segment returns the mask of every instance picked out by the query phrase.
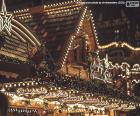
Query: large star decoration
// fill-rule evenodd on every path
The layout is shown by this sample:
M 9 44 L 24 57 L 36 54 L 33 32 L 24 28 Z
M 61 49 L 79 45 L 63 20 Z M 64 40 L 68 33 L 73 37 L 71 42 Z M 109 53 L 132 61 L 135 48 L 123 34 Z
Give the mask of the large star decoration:
M 11 31 L 12 27 L 11 26 L 11 22 L 13 17 L 11 13 L 8 13 L 6 9 L 5 2 L 3 1 L 2 5 L 2 9 L 0 13 L 0 32 L 5 31 L 10 35 L 11 35 Z

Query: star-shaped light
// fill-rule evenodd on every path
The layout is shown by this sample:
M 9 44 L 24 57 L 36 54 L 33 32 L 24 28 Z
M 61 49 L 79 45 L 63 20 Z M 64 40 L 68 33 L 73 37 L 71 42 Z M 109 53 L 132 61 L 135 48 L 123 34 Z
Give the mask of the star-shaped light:
M 6 1 L 2 0 L 2 6 L 0 14 L 0 32 L 5 31 L 10 35 L 11 35 L 11 28 L 12 30 L 11 25 L 12 18 L 13 18 L 11 13 L 8 13 L 6 7 L 5 2 Z

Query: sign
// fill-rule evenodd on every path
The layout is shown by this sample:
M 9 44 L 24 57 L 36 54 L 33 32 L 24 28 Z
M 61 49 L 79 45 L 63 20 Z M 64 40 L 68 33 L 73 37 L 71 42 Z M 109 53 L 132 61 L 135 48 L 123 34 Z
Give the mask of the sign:
M 75 96 L 77 97 L 71 97 L 60 99 L 58 100 L 61 102 L 69 103 L 80 102 L 84 100 L 83 97 L 79 96 Z
M 99 99 L 93 98 L 86 98 L 85 100 L 80 103 L 91 104 L 96 104 L 100 102 Z
M 48 92 L 46 88 L 42 87 L 38 88 L 25 88 L 27 89 L 21 88 L 17 89 L 17 94 L 24 94 L 22 95 L 27 94 L 46 94 Z

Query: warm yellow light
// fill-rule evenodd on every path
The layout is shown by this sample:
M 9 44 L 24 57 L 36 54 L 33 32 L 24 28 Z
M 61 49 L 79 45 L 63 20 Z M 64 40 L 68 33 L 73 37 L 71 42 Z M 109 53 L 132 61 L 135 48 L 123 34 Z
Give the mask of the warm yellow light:
M 98 48 L 100 49 L 104 49 L 114 46 L 118 47 L 119 44 L 117 42 L 113 42 L 111 43 L 106 45 L 100 46 L 99 44 Z
M 39 47 L 41 44 L 34 36 L 31 32 L 30 32 L 19 22 L 14 19 L 12 21 L 19 26 L 26 32 L 31 36 L 29 37 L 33 37 L 31 38 L 36 42 Z M 30 38 L 28 39 L 34 43 Z

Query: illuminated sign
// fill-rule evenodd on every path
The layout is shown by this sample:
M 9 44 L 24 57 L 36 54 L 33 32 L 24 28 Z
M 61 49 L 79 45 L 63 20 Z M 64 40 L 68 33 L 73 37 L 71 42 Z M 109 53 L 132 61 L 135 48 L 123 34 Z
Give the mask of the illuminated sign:
M 23 89 L 25 88 L 20 88 L 17 90 L 17 94 L 24 94 L 22 95 L 27 94 L 44 94 L 48 92 L 46 88 L 42 87 L 40 88 L 29 88 Z
M 79 96 L 75 96 L 77 97 L 71 97 L 59 99 L 60 102 L 72 103 L 75 102 L 80 102 L 84 100 L 83 97 Z
M 96 104 L 100 102 L 99 99 L 93 98 L 87 98 L 80 103 L 83 103 L 92 104 Z

